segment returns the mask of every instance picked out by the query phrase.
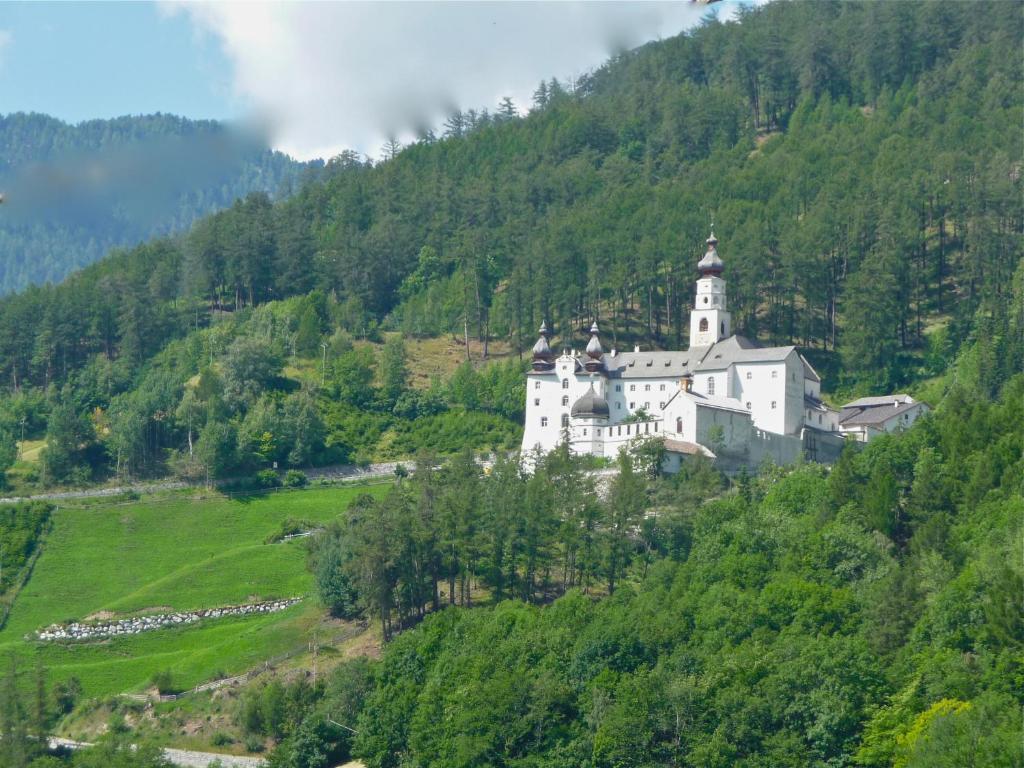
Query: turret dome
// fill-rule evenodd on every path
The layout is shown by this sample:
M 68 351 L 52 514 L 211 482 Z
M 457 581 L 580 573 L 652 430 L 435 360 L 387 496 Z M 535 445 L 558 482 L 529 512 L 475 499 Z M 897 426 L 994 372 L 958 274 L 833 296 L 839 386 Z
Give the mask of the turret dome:
M 606 419 L 609 417 L 610 411 L 607 400 L 595 391 L 593 383 L 591 383 L 589 390 L 573 404 L 570 415 L 574 418 L 595 418 Z
M 545 322 L 542 322 L 542 326 L 539 330 L 539 337 L 532 350 L 532 366 L 535 371 L 539 371 L 550 370 L 554 365 L 554 355 L 549 345 L 548 339 L 550 332 Z
M 717 239 L 712 231 L 707 241 L 708 249 L 698 264 L 698 270 L 702 276 L 715 275 L 719 275 L 723 272 L 724 265 L 717 253 Z
M 603 349 L 598 337 L 599 329 L 595 320 L 590 330 L 592 336 L 586 348 L 586 352 L 589 357 L 598 361 L 603 355 Z

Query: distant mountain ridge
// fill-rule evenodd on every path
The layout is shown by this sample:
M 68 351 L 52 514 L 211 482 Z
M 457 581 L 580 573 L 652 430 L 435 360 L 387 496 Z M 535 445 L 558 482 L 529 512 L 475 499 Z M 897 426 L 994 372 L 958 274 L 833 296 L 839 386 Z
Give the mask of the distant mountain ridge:
M 60 281 L 70 273 L 101 258 L 112 248 L 135 245 L 158 236 L 187 230 L 198 218 L 230 205 L 236 199 L 252 192 L 266 192 L 273 200 L 289 195 L 307 174 L 315 174 L 320 164 L 299 162 L 269 148 L 264 141 L 216 121 L 188 119 L 159 113 L 88 121 L 73 125 L 40 113 L 0 115 L 0 188 L 6 199 L 0 211 L 0 294 L 20 290 L 31 284 Z

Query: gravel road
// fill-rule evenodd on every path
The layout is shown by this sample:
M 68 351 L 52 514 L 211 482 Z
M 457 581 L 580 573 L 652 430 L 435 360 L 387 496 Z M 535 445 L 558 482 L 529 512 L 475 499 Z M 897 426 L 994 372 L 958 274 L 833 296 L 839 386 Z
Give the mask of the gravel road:
M 266 763 L 262 758 L 227 755 L 169 748 L 164 750 L 165 757 L 174 764 L 186 768 L 206 768 L 217 761 L 226 768 L 258 768 Z M 74 750 L 93 746 L 89 743 L 74 741 L 67 739 L 53 737 L 49 740 L 50 748 L 55 750 L 60 748 Z

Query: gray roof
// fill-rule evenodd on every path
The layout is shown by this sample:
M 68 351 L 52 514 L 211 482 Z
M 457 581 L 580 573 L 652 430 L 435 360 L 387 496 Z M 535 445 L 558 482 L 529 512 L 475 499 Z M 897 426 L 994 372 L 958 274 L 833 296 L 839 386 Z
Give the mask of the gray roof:
M 670 377 L 677 378 L 686 373 L 691 373 L 699 360 L 701 352 L 710 348 L 705 347 L 682 351 L 666 351 L 622 352 L 615 355 L 605 354 L 603 360 L 606 370 L 611 378 L 655 378 Z
M 854 407 L 865 408 L 878 406 L 891 405 L 894 403 L 914 403 L 915 401 L 909 395 L 900 393 L 891 395 L 859 398 L 844 405 L 843 409 Z
M 912 410 L 922 404 L 915 402 L 905 402 L 892 406 L 892 399 L 888 399 L 886 405 L 876 405 L 865 407 L 852 407 L 848 405 L 843 407 L 840 414 L 840 423 L 844 426 L 869 426 L 880 425 L 889 420 Z
M 782 362 L 797 348 L 795 346 L 775 347 L 759 347 L 747 338 L 736 335 L 720 341 L 714 344 L 695 369 L 701 371 L 722 370 L 735 363 L 765 362 Z
M 714 371 L 723 370 L 736 363 L 765 362 L 782 362 L 795 350 L 796 346 L 776 347 L 760 347 L 746 337 L 735 335 L 709 346 L 693 347 L 684 351 L 652 351 L 607 353 L 602 356 L 603 367 L 610 378 L 678 378 L 687 373 L 691 374 L 697 371 Z M 581 371 L 585 360 L 576 357 L 576 370 Z
M 821 379 L 815 370 L 801 353 L 800 357 L 803 364 L 805 378 L 820 383 Z
M 747 416 L 751 416 L 750 412 L 743 407 L 738 401 L 732 399 L 712 397 L 693 391 L 688 391 L 681 389 L 675 392 L 672 396 L 665 404 L 665 410 L 674 401 L 676 397 L 688 397 L 693 400 L 700 406 L 741 413 Z

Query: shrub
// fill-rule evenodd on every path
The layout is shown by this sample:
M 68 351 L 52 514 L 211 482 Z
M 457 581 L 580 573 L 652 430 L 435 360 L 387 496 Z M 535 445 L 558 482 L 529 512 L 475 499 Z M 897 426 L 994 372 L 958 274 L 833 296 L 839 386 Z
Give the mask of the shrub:
M 243 743 L 246 750 L 251 753 L 262 753 L 265 749 L 265 745 L 263 741 L 260 737 L 253 734 L 246 736 Z
M 308 478 L 305 473 L 298 470 L 291 469 L 286 472 L 283 479 L 283 483 L 284 487 L 293 488 L 305 487 L 308 483 Z
M 235 743 L 235 739 L 230 735 L 224 732 L 218 731 L 211 738 L 211 745 L 221 747 Z
M 272 469 L 265 469 L 257 472 L 255 476 L 256 483 L 259 488 L 275 488 L 281 486 L 281 480 L 277 472 Z
M 180 691 L 173 686 L 173 677 L 170 670 L 164 670 L 154 673 L 151 679 L 152 684 L 157 690 L 160 695 L 174 694 Z

